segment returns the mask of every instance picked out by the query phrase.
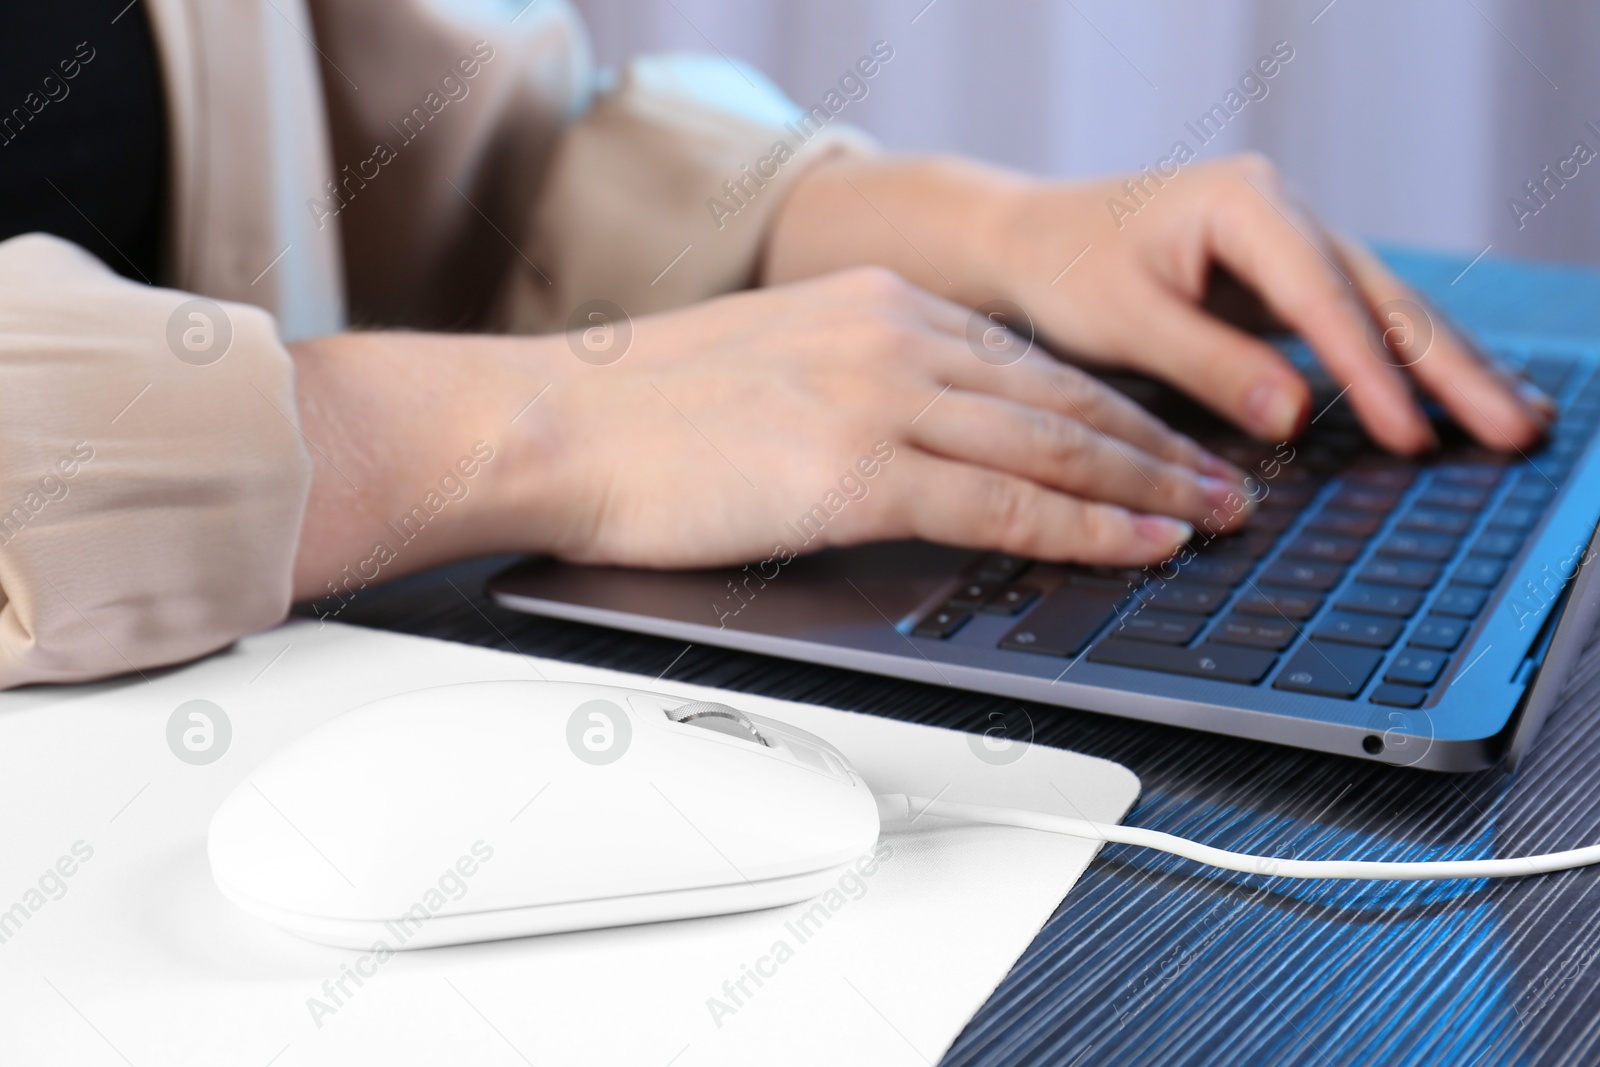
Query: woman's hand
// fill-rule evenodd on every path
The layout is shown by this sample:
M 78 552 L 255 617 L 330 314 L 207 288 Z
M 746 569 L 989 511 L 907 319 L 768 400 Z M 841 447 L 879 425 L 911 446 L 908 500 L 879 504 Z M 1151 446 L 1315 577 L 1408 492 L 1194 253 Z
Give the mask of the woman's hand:
M 532 411 L 530 464 L 549 457 L 563 474 L 553 495 L 574 520 L 552 549 L 565 558 L 587 562 L 683 566 L 745 562 L 786 543 L 792 551 L 905 537 L 1014 552 L 1039 558 L 1133 565 L 1164 557 L 1189 536 L 1189 524 L 1243 517 L 1242 475 L 1086 374 L 1035 351 L 1004 367 L 980 360 L 968 340 L 969 313 L 879 268 L 862 268 L 787 287 L 753 291 L 633 322 L 632 348 L 611 366 L 592 366 L 572 357 L 557 362 L 548 396 Z
M 618 347 L 588 354 L 579 334 L 535 339 L 352 333 L 296 346 L 301 413 L 316 470 L 297 572 L 297 596 L 314 596 L 372 549 L 477 440 L 493 449 L 466 496 L 386 566 L 384 579 L 452 558 L 503 551 L 544 551 L 577 562 L 681 567 L 720 565 L 867 541 L 913 537 L 1046 559 L 1129 565 L 1167 558 L 1201 522 L 1213 531 L 1236 525 L 1249 509 L 1241 473 L 1089 376 L 1036 350 L 1005 366 L 980 359 L 968 337 L 970 313 L 879 268 L 861 268 L 789 286 L 752 291 L 631 322 L 631 340 L 623 351 L 621 323 L 605 336 Z
M 1397 452 L 1421 452 L 1436 443 L 1432 429 L 1410 393 L 1407 378 L 1413 379 L 1487 447 L 1526 448 L 1539 439 L 1554 411 L 1549 400 L 1482 358 L 1364 248 L 1333 235 L 1297 203 L 1270 162 L 1247 155 L 1178 169 L 1170 178 L 1146 175 L 1082 183 L 1045 183 L 955 161 L 851 158 L 820 164 L 802 178 L 781 209 L 769 246 L 765 277 L 779 282 L 859 261 L 891 265 L 927 288 L 973 307 L 999 297 L 1020 305 L 1052 348 L 1086 362 L 1134 369 L 1173 384 L 1264 441 L 1296 435 L 1311 415 L 1309 387 L 1276 349 L 1204 309 L 1212 268 L 1221 267 L 1249 288 L 1281 323 L 1303 336 L 1341 386 L 1373 439 Z M 1432 336 L 1422 350 L 1412 330 Z

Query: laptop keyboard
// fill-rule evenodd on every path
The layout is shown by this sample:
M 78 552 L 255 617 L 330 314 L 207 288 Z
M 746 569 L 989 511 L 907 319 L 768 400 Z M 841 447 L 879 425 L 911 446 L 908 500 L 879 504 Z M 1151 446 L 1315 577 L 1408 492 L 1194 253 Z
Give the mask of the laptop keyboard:
M 1559 356 L 1534 356 L 1524 365 L 1529 378 L 1560 402 L 1561 414 L 1547 444 L 1531 456 L 1503 455 L 1475 447 L 1447 428 L 1445 448 L 1426 459 L 1408 459 L 1375 452 L 1346 404 L 1322 413 L 1288 458 L 1268 469 L 1257 466 L 1274 450 L 1239 439 L 1217 450 L 1252 473 L 1272 469 L 1257 511 L 1238 533 L 1210 538 L 1197 533 L 1192 557 L 1149 568 L 1049 567 L 1066 581 L 1049 589 L 1029 583 L 1031 561 L 1003 554 L 988 555 L 968 570 L 954 594 L 913 626 L 914 636 L 951 640 L 979 614 L 1017 617 L 998 647 L 1026 654 L 1099 663 L 1404 708 L 1421 706 L 1550 505 L 1600 421 L 1600 374 Z

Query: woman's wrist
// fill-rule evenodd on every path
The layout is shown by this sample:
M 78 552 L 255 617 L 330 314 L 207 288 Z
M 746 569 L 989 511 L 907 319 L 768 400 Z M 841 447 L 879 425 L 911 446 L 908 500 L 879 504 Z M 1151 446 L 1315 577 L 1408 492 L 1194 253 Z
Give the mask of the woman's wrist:
M 1022 220 L 1028 193 L 1041 184 L 1024 175 L 951 157 L 878 157 L 846 155 L 816 164 L 791 188 L 771 225 L 761 273 L 762 284 L 778 284 L 869 263 L 888 267 L 931 292 L 970 306 L 1011 293 L 1005 235 Z
M 294 598 L 344 603 L 364 588 L 452 560 L 509 550 L 537 551 L 547 543 L 540 517 L 560 508 L 541 483 L 542 465 L 526 454 L 538 447 L 526 407 L 550 379 L 540 376 L 537 350 L 549 342 L 535 339 L 392 333 L 346 333 L 290 345 L 296 366 L 300 427 L 313 463 L 313 480 L 294 571 Z

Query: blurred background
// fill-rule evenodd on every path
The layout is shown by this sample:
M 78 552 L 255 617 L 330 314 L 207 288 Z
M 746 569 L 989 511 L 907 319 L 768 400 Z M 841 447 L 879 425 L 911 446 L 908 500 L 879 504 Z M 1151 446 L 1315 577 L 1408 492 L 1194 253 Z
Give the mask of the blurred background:
M 895 150 L 957 152 L 1047 175 L 1075 177 L 1138 169 L 1166 155 L 1181 137 L 1207 158 L 1249 148 L 1265 151 L 1333 224 L 1371 239 L 1459 251 L 1600 265 L 1600 158 L 1583 166 L 1562 186 L 1544 179 L 1544 166 L 1556 173 L 1580 142 L 1600 154 L 1600 3 L 1581 0 L 1197 0 L 573 0 L 589 21 L 599 59 L 610 64 L 642 52 L 718 51 L 761 68 L 801 105 L 813 105 L 879 39 L 894 48 L 894 58 L 841 115 Z M 1267 96 L 1249 103 L 1205 146 L 1184 126 L 1212 108 L 1277 41 L 1288 41 L 1294 56 L 1267 85 Z M 1545 204 L 1530 196 L 1529 181 L 1545 181 Z

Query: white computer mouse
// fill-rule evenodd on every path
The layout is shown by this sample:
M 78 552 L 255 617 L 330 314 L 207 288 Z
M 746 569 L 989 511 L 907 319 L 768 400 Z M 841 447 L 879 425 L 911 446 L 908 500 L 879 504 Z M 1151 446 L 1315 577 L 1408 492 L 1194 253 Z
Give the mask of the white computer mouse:
M 353 948 L 414 948 L 729 913 L 794 903 L 820 893 L 875 844 L 880 817 L 871 791 L 836 748 L 805 731 L 728 707 L 614 687 L 558 682 L 496 681 L 448 685 L 377 700 L 330 720 L 271 757 L 226 799 L 209 824 L 208 852 L 215 884 L 237 906 L 310 940 Z

